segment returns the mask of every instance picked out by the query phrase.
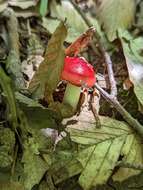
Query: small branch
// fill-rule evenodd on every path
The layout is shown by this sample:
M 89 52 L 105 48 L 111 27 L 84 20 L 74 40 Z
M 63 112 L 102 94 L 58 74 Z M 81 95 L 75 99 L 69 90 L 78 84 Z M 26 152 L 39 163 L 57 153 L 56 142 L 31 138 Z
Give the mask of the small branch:
M 95 87 L 108 102 L 111 103 L 122 116 L 127 123 L 136 131 L 143 137 L 143 126 L 135 119 L 128 113 L 115 97 L 109 94 L 105 91 L 104 91 L 96 82 Z
M 109 55 L 105 50 L 106 49 L 102 48 L 102 52 L 104 56 L 107 69 L 108 73 L 109 80 L 110 84 L 111 92 L 110 94 L 115 97 L 117 96 L 117 91 L 116 82 L 114 76 L 112 65 L 112 63 L 111 59 Z

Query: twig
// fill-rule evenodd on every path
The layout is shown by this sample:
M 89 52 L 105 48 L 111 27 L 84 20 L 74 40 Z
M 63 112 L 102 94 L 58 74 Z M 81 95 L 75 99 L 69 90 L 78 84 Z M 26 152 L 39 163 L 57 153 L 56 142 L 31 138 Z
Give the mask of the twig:
M 103 90 L 96 82 L 95 87 L 108 102 L 111 103 L 122 116 L 127 123 L 136 131 L 143 137 L 143 126 L 135 119 L 129 114 L 119 102 L 116 97 L 113 96 L 109 94 L 104 90 Z
M 114 76 L 112 65 L 112 63 L 111 59 L 109 55 L 102 46 L 102 52 L 104 56 L 107 69 L 108 73 L 109 80 L 110 84 L 111 93 L 110 94 L 115 97 L 117 96 L 117 91 L 116 82 Z

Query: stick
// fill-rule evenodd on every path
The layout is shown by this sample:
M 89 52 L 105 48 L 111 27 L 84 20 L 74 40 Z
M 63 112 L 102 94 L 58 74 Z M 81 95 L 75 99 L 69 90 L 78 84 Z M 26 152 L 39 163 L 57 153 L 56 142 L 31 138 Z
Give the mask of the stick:
M 109 79 L 111 92 L 110 94 L 115 97 L 117 96 L 117 91 L 116 82 L 114 76 L 112 65 L 112 63 L 111 59 L 109 55 L 105 50 L 106 49 L 102 48 L 102 52 L 104 56 L 107 69 Z
M 108 102 L 111 103 L 122 116 L 127 123 L 136 131 L 143 137 L 143 126 L 135 119 L 129 114 L 119 102 L 116 97 L 113 96 L 109 94 L 104 90 L 103 90 L 96 82 L 95 87 Z

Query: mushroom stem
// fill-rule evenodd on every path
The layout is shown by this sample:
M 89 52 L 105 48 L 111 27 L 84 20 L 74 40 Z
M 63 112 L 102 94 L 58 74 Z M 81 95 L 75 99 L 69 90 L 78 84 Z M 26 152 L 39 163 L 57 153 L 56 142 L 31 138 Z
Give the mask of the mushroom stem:
M 81 91 L 81 87 L 76 86 L 69 83 L 68 83 L 66 88 L 64 96 L 63 103 L 68 104 L 72 107 L 74 111 L 76 110 L 78 102 L 79 102 L 80 95 Z

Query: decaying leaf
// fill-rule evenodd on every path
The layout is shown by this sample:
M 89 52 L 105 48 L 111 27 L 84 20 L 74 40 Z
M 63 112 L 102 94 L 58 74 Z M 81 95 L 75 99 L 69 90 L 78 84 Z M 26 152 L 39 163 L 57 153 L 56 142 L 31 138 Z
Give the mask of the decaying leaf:
M 79 54 L 77 53 L 80 53 L 82 49 L 84 49 L 90 42 L 92 38 L 95 31 L 95 29 L 96 28 L 92 27 L 90 28 L 84 33 L 79 37 L 67 48 L 66 47 L 65 54 L 69 56 L 73 55 L 75 56 Z
M 100 22 L 103 26 L 105 30 L 109 40 L 112 41 L 117 38 L 117 33 L 118 29 L 125 29 L 131 26 L 132 23 L 134 19 L 135 13 L 135 1 L 133 0 L 112 0 L 100 0 L 98 4 L 97 2 L 97 17 L 98 17 Z
M 66 28 L 63 22 L 61 22 L 61 23 L 52 36 L 52 37 L 49 42 L 48 45 L 45 55 L 44 60 L 40 65 L 38 70 L 33 77 L 29 85 L 29 90 L 34 93 L 35 89 L 37 94 L 37 91 L 39 95 L 37 96 L 41 97 L 44 97 L 45 94 L 45 99 L 49 102 L 53 99 L 51 98 L 53 91 L 56 87 L 60 79 L 61 74 L 64 62 L 64 52 L 63 43 L 65 39 L 67 31 L 66 32 Z

